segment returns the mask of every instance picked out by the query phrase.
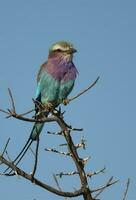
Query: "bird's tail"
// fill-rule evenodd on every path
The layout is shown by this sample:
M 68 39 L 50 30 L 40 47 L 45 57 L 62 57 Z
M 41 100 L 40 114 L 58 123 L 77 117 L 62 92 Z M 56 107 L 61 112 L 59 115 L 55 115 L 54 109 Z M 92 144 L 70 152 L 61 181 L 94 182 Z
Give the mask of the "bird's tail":
M 43 128 L 44 124 L 45 123 L 40 123 L 36 122 L 33 127 L 30 135 L 26 143 L 20 152 L 17 156 L 13 161 L 12 163 L 16 165 L 17 166 L 24 156 L 28 150 L 32 143 L 32 142 L 37 140 Z M 4 172 L 2 173 L 6 173 L 10 167 L 6 168 Z M 10 170 L 9 174 L 12 174 L 10 173 L 14 170 Z
M 32 140 L 37 140 L 37 139 L 39 136 L 43 128 L 44 124 L 44 123 L 35 122 L 34 126 L 33 127 L 31 132 L 30 137 Z

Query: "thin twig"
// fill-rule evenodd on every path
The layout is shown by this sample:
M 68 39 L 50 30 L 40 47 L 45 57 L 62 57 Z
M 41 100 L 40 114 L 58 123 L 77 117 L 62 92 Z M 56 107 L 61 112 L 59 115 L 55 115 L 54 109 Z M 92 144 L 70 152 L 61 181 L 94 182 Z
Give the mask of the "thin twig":
M 57 178 L 55 174 L 53 174 L 53 177 L 56 184 L 59 190 L 62 191 Z
M 9 144 L 10 139 L 9 137 L 5 145 L 5 146 L 1 155 L 3 156 L 7 149 L 8 144 Z
M 105 171 L 106 167 L 105 167 L 102 169 L 97 171 L 91 172 L 89 172 L 85 175 L 87 175 L 87 177 L 91 178 L 92 176 L 97 175 L 101 173 L 105 173 Z
M 72 128 L 71 126 L 71 130 L 74 131 L 79 131 L 79 132 L 83 131 L 83 128 Z
M 118 182 L 120 180 L 116 180 L 112 182 L 113 178 L 112 176 L 105 185 L 96 189 L 92 190 L 91 189 L 91 193 L 98 192 L 93 198 L 95 199 L 107 188 Z
M 10 88 L 8 88 L 9 95 L 11 99 L 12 107 L 14 113 L 16 113 L 15 105 L 12 93 Z
M 55 149 L 49 148 L 45 148 L 45 151 L 47 151 L 59 154 L 66 156 L 70 156 L 72 155 L 68 152 L 65 152 L 59 151 Z
M 13 163 L 12 162 L 12 161 L 6 149 L 5 152 L 9 160 L 9 162 Z M 16 168 L 15 166 L 13 170 L 15 173 L 15 175 L 19 175 L 18 174 L 16 170 Z M 2 157 L 3 157 L 3 156 L 2 155 Z
M 81 142 L 76 144 L 75 145 L 76 148 L 79 149 L 77 148 L 81 148 L 85 149 L 85 144 L 86 140 L 82 139 L 81 138 Z M 64 144 L 60 144 L 59 146 L 67 146 L 67 143 L 62 143 Z
M 0 109 L 0 112 L 2 112 L 6 114 L 9 114 L 9 112 L 2 109 Z
M 28 111 L 21 114 L 19 115 L 24 116 L 31 113 L 35 111 L 35 109 L 32 109 Z
M 58 181 L 57 176 L 56 178 L 55 174 L 53 174 L 53 177 L 56 184 L 59 190 L 62 191 L 62 190 Z M 68 197 L 65 197 L 65 200 L 68 200 Z
M 68 102 L 72 101 L 80 96 L 86 92 L 90 89 L 97 83 L 100 78 L 99 75 L 96 80 L 92 83 L 91 84 L 90 86 L 79 93 L 75 96 L 71 98 L 67 99 L 70 101 Z
M 130 183 L 130 178 L 128 178 L 126 185 L 126 190 L 125 188 L 124 194 L 122 200 L 125 200 L 127 195 Z
M 34 157 L 36 156 L 34 151 L 30 146 L 29 148 Z
M 58 177 L 62 178 L 62 176 L 70 176 L 77 175 L 80 173 L 77 171 L 74 171 L 70 172 L 61 172 L 56 174 L 56 176 L 60 176 Z M 104 166 L 104 168 L 98 171 L 90 172 L 86 173 L 87 178 L 88 177 L 91 177 L 95 175 L 97 175 L 101 173 L 104 173 L 106 168 Z
M 74 171 L 70 172 L 65 172 L 67 173 L 63 172 L 57 173 L 56 176 L 60 176 L 58 177 L 62 178 L 62 176 L 71 176 L 79 174 L 79 172 L 77 171 Z
M 47 131 L 47 134 L 54 135 L 64 135 L 62 134 L 63 132 L 62 131 L 54 132 Z

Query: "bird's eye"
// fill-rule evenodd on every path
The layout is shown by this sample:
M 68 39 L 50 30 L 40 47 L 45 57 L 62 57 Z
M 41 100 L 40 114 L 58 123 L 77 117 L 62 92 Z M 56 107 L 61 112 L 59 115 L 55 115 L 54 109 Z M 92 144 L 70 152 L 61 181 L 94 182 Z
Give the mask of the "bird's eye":
M 57 52 L 61 52 L 63 50 L 59 49 L 56 49 Z

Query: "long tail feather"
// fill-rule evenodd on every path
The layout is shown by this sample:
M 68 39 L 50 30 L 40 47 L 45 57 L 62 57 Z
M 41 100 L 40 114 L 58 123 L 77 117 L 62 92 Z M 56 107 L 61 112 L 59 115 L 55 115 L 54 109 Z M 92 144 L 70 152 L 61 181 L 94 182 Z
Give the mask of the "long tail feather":
M 34 140 L 30 140 L 28 144 L 25 148 L 25 150 L 23 147 L 24 151 L 22 151 L 21 150 L 20 155 L 17 156 L 16 159 L 17 162 L 15 162 L 13 163 L 17 166 L 20 162 L 30 147 L 33 141 Z M 10 173 L 14 170 L 10 170 L 9 174 L 12 174 Z M 20 156 L 21 156 L 21 157 L 20 158 Z M 18 160 L 18 158 L 19 158 L 19 159 Z
M 37 139 L 39 136 L 43 128 L 44 124 L 45 123 L 35 123 L 33 127 L 29 138 L 24 146 L 21 151 L 13 161 L 12 163 L 16 165 L 17 166 L 24 156 L 28 150 L 31 145 L 33 141 L 37 140 Z M 7 167 L 3 173 L 6 173 L 9 169 L 11 167 L 8 167 L 8 169 Z M 9 175 L 12 171 L 14 170 L 10 170 Z
M 20 162 L 21 161 L 20 158 L 23 159 L 21 158 L 23 158 L 22 155 L 24 156 L 25 155 L 24 152 L 26 153 L 26 149 L 27 151 L 29 146 L 30 147 L 29 143 L 30 144 L 32 144 L 32 140 L 33 141 L 29 136 L 29 138 L 24 146 L 20 152 L 17 156 L 12 162 L 14 165 L 16 162 L 16 160 L 18 165 L 18 158 Z M 5 169 L 4 173 L 6 173 L 10 167 L 9 167 Z M 20 157 L 20 156 L 21 156 L 22 157 Z

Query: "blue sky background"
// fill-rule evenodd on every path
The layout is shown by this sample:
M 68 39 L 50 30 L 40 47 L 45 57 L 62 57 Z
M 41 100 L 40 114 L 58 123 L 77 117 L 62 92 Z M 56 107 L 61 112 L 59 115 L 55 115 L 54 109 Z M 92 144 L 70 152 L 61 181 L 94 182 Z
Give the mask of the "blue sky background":
M 10 1 L 6 0 L 0 2 L 0 108 L 8 108 L 10 105 L 7 90 L 8 86 L 12 89 L 16 103 L 17 111 L 23 112 L 32 108 L 32 97 L 34 97 L 36 88 L 36 76 L 39 66 L 47 59 L 49 46 L 55 42 L 61 40 L 67 40 L 72 42 L 79 51 L 75 56 L 74 62 L 78 69 L 79 73 L 74 90 L 71 95 L 72 96 L 84 88 L 99 75 L 100 79 L 99 83 L 90 91 L 64 108 L 67 111 L 65 116 L 67 121 L 75 127 L 84 127 L 84 136 L 87 140 L 87 147 L 86 151 L 79 150 L 81 156 L 85 157 L 90 155 L 91 159 L 86 168 L 87 171 L 91 171 L 98 170 L 105 166 L 107 167 L 106 174 L 92 178 L 89 182 L 92 188 L 101 185 L 112 175 L 121 181 L 101 195 L 102 199 L 120 199 L 124 189 L 126 178 L 131 177 L 131 183 L 128 198 L 131 200 L 136 199 L 136 159 L 135 155 L 136 149 L 136 79 L 136 2 L 132 0 L 73 0 L 66 1 L 62 0 L 55 1 L 51 0 L 34 0 L 22 1 L 14 0 Z M 56 186 L 51 175 L 61 171 L 73 171 L 75 167 L 68 158 L 62 157 L 44 151 L 44 147 L 53 147 L 60 150 L 59 144 L 64 143 L 64 139 L 60 137 L 50 136 L 46 134 L 46 130 L 59 130 L 54 124 L 46 125 L 41 137 L 39 165 L 37 176 L 47 183 Z M 58 200 L 63 198 L 51 194 L 21 178 L 15 177 L 10 178 L 4 177 L 0 177 L 0 193 L 1 199 L 40 200 L 46 199 L 50 200 L 54 199 Z M 5 119 L 3 114 L 0 114 L 0 150 L 2 151 L 4 144 L 9 136 L 11 140 L 8 150 L 11 158 L 15 157 L 27 139 L 31 130 L 32 124 L 12 119 Z M 66 177 L 60 180 L 60 185 L 65 191 L 69 191 L 79 187 L 79 180 L 75 178 Z M 33 164 L 33 157 L 30 150 L 20 165 L 24 170 L 31 172 Z M 82 134 L 73 134 L 75 142 L 79 142 Z

